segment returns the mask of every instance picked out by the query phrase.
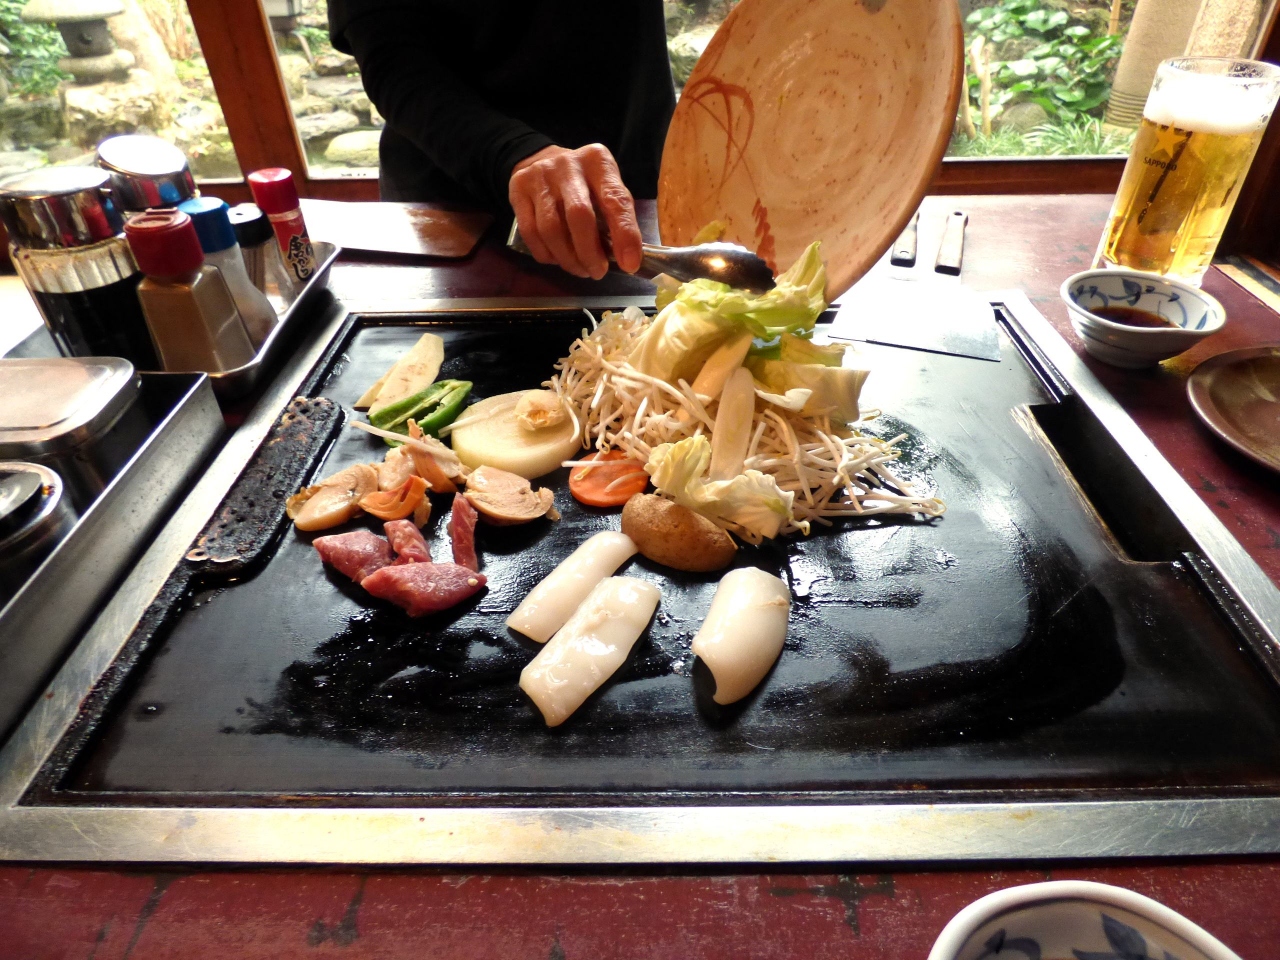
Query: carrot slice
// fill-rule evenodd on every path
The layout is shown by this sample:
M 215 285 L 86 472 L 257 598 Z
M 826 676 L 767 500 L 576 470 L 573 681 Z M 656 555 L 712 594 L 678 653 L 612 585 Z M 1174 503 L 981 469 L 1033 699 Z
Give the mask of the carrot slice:
M 410 516 L 424 499 L 427 488 L 427 482 L 418 476 L 410 476 L 396 489 L 389 491 L 369 493 L 359 501 L 359 507 L 366 512 L 385 521 L 399 520 Z
M 579 501 L 592 506 L 611 507 L 623 505 L 634 495 L 646 489 L 649 479 L 643 465 L 637 461 L 629 458 L 621 450 L 611 450 L 603 454 L 598 453 L 590 455 L 587 460 L 602 461 L 602 465 L 590 467 L 581 466 L 573 468 L 569 480 L 570 493 Z

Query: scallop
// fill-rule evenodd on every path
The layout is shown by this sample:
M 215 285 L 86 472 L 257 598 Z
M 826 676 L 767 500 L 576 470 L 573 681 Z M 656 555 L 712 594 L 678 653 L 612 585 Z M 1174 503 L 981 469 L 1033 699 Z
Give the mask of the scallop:
M 347 522 L 361 512 L 358 500 L 378 490 L 378 472 L 371 464 L 358 464 L 347 468 L 289 498 L 288 509 L 298 530 L 311 531 L 329 528 Z
M 786 635 L 790 603 L 789 587 L 781 579 L 756 568 L 741 568 L 730 571 L 721 579 L 704 622 L 692 641 L 692 652 L 706 664 L 715 679 L 715 702 L 723 705 L 733 703 L 750 693 L 763 679 L 780 655 Z
M 634 578 L 610 577 L 599 582 L 564 625 L 520 674 L 520 686 L 540 710 L 548 727 L 555 727 L 562 723 L 624 663 L 635 643 L 652 618 L 660 598 L 660 590 L 655 584 Z
M 596 585 L 609 576 L 638 551 L 637 545 L 627 535 L 614 531 L 603 531 L 589 538 L 533 588 L 506 621 L 508 627 L 540 643 L 545 643 L 566 623 Z

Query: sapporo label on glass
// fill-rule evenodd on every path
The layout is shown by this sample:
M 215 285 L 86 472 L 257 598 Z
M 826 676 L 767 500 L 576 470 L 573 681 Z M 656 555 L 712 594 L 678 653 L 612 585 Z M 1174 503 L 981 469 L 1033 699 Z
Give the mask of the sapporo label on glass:
M 308 237 L 296 234 L 290 237 L 288 254 L 286 259 L 292 271 L 299 280 L 307 280 L 315 270 L 315 262 L 313 248 Z
M 1161 170 L 1160 174 L 1137 217 L 1137 223 L 1142 224 L 1151 206 L 1165 184 L 1166 178 L 1177 171 L 1179 161 L 1194 132 L 1171 125 L 1154 125 L 1154 142 L 1149 150 L 1142 158 L 1142 162 L 1145 166 Z

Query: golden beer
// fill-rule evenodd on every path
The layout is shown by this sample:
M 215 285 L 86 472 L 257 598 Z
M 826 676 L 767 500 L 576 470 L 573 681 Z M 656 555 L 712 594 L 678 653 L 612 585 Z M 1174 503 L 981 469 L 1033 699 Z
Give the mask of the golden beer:
M 1099 262 L 1153 272 L 1198 284 L 1211 262 L 1280 91 L 1280 69 L 1268 64 L 1210 58 L 1186 58 L 1161 64 L 1115 198 L 1098 253 Z M 1218 71 L 1240 64 L 1235 73 Z M 1216 72 L 1196 72 L 1207 65 Z

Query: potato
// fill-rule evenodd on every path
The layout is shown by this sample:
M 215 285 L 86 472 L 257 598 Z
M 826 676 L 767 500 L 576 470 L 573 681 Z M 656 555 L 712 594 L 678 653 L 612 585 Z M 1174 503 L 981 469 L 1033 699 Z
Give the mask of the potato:
M 706 572 L 722 569 L 732 562 L 738 546 L 729 534 L 706 518 L 685 507 L 653 494 L 637 494 L 629 499 L 624 507 L 621 520 L 622 532 L 634 541 L 642 555 L 655 562 L 680 570 L 692 572 Z

